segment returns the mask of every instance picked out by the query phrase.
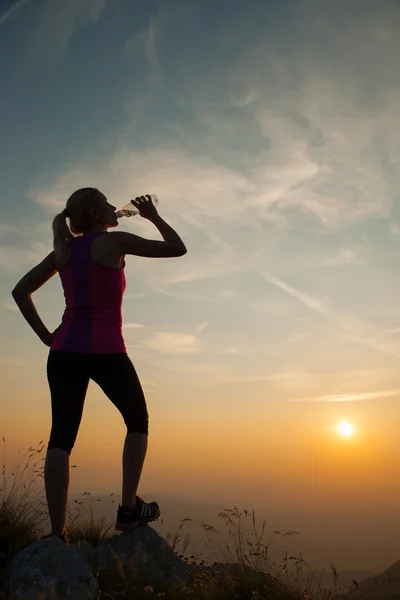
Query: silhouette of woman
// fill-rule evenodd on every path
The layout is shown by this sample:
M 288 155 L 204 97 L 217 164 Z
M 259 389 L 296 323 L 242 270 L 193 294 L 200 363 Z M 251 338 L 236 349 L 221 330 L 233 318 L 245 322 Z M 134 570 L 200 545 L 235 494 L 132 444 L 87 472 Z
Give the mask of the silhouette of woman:
M 165 241 L 149 240 L 127 232 L 107 230 L 119 226 L 114 206 L 109 203 L 105 195 L 95 188 L 84 188 L 76 191 L 67 199 L 66 208 L 53 219 L 54 249 L 43 261 L 27 273 L 13 289 L 12 294 L 23 316 L 44 344 L 50 348 L 47 363 L 47 376 L 51 395 L 52 425 L 47 451 L 44 472 L 46 496 L 51 524 L 51 534 L 45 537 L 56 536 L 68 543 L 65 527 L 69 480 L 69 458 L 78 433 L 87 389 L 90 379 L 96 382 L 121 413 L 127 428 L 122 457 L 123 474 L 121 503 L 118 507 L 115 529 L 119 531 L 131 531 L 140 524 L 158 519 L 161 510 L 156 502 L 146 503 L 136 495 L 147 449 L 148 437 L 148 412 L 142 388 L 135 369 L 127 354 L 122 332 L 122 300 L 125 289 L 125 255 L 159 258 L 184 256 L 187 250 L 181 238 L 159 215 L 149 196 L 141 196 L 131 201 L 139 211 L 140 216 L 152 221 Z M 30 296 L 58 272 L 60 276 L 66 303 L 61 325 L 52 333 L 47 330 L 34 306 Z

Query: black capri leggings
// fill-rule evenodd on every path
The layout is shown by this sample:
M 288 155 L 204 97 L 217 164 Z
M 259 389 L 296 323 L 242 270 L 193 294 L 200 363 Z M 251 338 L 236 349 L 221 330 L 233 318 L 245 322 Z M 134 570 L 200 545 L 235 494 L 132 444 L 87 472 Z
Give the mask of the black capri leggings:
M 121 413 L 127 428 L 127 433 L 138 432 L 148 435 L 148 415 L 146 403 L 142 388 L 135 369 L 129 357 L 125 353 L 102 354 L 84 354 L 55 350 L 49 352 L 47 364 L 47 375 L 51 395 L 52 417 L 52 426 L 48 448 L 61 448 L 70 454 L 75 442 L 81 421 L 86 394 L 90 378 L 96 382 Z

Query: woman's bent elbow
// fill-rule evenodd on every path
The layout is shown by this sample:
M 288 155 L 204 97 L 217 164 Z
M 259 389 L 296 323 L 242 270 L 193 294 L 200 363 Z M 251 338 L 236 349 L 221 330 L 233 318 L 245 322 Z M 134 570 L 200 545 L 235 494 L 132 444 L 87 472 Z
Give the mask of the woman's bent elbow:
M 16 300 L 20 299 L 22 296 L 26 296 L 28 295 L 24 289 L 18 284 L 13 288 L 13 289 L 11 293 L 15 301 Z

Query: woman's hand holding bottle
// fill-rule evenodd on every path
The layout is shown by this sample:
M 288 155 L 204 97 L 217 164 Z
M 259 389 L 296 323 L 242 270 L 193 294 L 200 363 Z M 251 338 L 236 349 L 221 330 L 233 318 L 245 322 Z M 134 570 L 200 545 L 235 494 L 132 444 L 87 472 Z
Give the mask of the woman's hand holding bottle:
M 133 201 L 133 199 L 116 213 L 117 218 L 120 218 L 124 216 L 128 217 L 133 216 L 139 214 L 144 218 L 146 218 L 150 220 L 154 220 L 154 218 L 159 216 L 156 207 L 159 203 L 156 194 L 137 197 Z
M 135 200 L 131 200 L 131 203 L 138 209 L 140 216 L 151 221 L 155 220 L 159 215 L 157 210 L 155 204 L 158 204 L 157 197 L 153 195 L 155 202 L 150 195 L 136 197 Z

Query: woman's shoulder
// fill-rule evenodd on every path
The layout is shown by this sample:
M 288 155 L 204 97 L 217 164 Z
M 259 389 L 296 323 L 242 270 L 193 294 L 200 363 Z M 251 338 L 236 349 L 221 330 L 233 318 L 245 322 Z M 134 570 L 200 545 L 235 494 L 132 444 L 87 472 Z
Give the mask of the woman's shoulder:
M 91 245 L 91 258 L 97 263 L 103 266 L 109 267 L 120 268 L 124 265 L 124 256 L 121 252 L 118 237 L 114 232 L 105 232 L 104 234 L 100 235 L 94 239 Z

